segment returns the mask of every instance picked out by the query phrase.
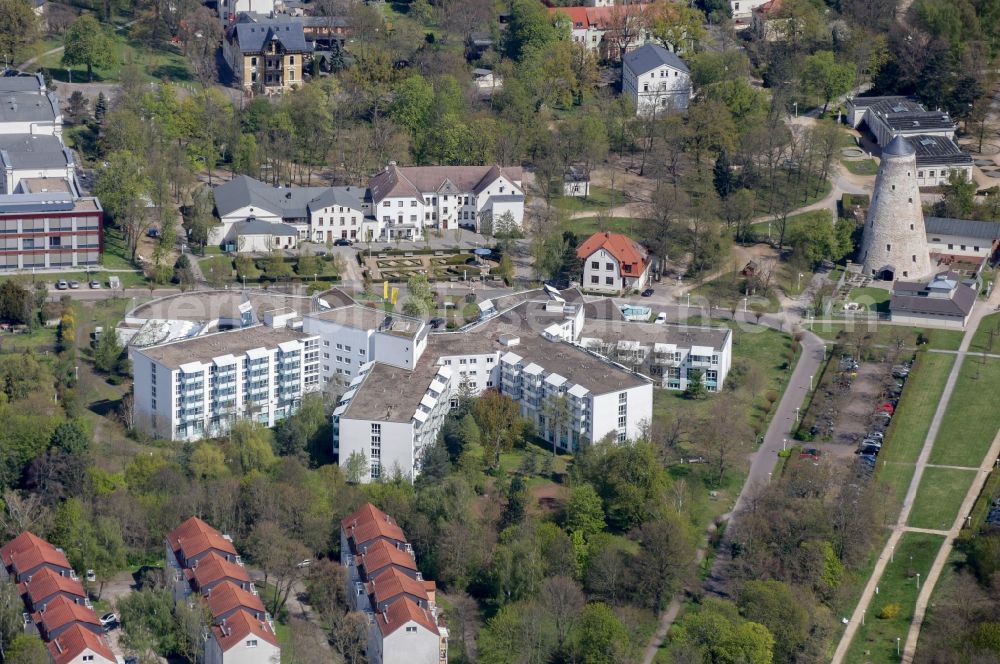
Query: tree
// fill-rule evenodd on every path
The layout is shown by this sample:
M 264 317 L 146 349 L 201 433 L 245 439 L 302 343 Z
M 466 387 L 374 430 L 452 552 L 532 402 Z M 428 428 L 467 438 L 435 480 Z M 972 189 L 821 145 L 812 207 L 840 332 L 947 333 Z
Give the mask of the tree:
M 269 611 L 276 616 L 284 607 L 293 586 L 301 577 L 302 573 L 299 563 L 309 556 L 309 551 L 302 543 L 292 538 L 274 521 L 262 521 L 255 525 L 248 540 L 248 549 L 254 560 L 264 571 L 264 583 L 273 585 L 273 592 L 269 598 L 265 598 Z
M 687 385 L 684 392 L 684 396 L 689 399 L 703 399 L 707 397 L 707 392 L 703 380 L 703 374 L 701 370 L 697 369 L 688 370 Z
M 739 594 L 738 603 L 744 617 L 748 620 L 764 625 L 774 636 L 774 659 L 778 662 L 795 661 L 795 653 L 809 640 L 811 623 L 807 604 L 802 595 L 802 589 L 793 587 L 781 581 L 775 580 L 751 580 L 746 583 Z
M 853 65 L 847 62 L 839 62 L 832 51 L 819 51 L 806 57 L 803 64 L 802 81 L 804 87 L 822 98 L 824 102 L 821 113 L 825 114 L 830 103 L 834 98 L 849 92 L 854 82 L 855 72 Z
M 107 99 L 102 90 L 99 94 L 95 105 L 94 116 L 97 123 L 102 123 L 108 110 L 108 104 Z
M 89 81 L 93 81 L 93 67 L 110 67 L 115 61 L 115 45 L 112 39 L 107 35 L 99 22 L 91 14 L 82 14 L 71 26 L 64 39 L 64 50 L 62 61 L 64 66 L 70 67 L 82 64 L 86 66 Z
M 80 91 L 76 90 L 70 96 L 68 100 L 66 113 L 69 119 L 74 122 L 78 122 L 87 120 L 88 114 L 89 99 Z
M 501 257 L 497 270 L 497 273 L 504 281 L 508 285 L 512 284 L 515 272 L 513 263 L 510 257 L 506 252 Z
M 99 197 L 105 209 L 125 236 L 132 260 L 136 259 L 139 241 L 149 227 L 149 220 L 145 203 L 148 194 L 151 188 L 151 182 L 146 173 L 146 162 L 133 152 L 119 151 L 111 154 L 106 159 L 107 165 L 98 172 L 94 187 L 94 194 Z
M 97 342 L 94 352 L 94 364 L 97 369 L 105 373 L 112 374 L 118 372 L 123 358 L 124 349 L 119 341 L 116 328 L 112 325 L 105 325 L 104 330 Z
M 188 462 L 189 471 L 195 478 L 203 480 L 217 479 L 228 474 L 228 468 L 225 461 L 225 457 L 221 449 L 211 442 L 203 441 L 192 452 Z
M 239 420 L 233 424 L 230 434 L 233 446 L 237 449 L 244 474 L 255 470 L 263 472 L 273 466 L 276 459 L 271 444 L 271 433 L 267 428 L 256 423 L 246 420 Z
M 674 631 L 674 639 L 677 643 L 691 646 L 700 651 L 702 661 L 753 664 L 770 664 L 773 660 L 774 638 L 764 625 L 742 619 L 735 605 L 713 598 L 706 600 L 698 611 L 687 614 L 683 625 Z
M 0 321 L 15 324 L 26 324 L 30 322 L 32 317 L 32 294 L 15 280 L 9 279 L 0 284 Z
M 513 399 L 494 390 L 486 392 L 475 401 L 472 408 L 472 414 L 481 432 L 481 442 L 485 449 L 487 462 L 492 470 L 498 470 L 500 466 L 500 456 L 502 452 L 509 451 L 520 437 L 523 427 L 519 406 Z
M 51 448 L 52 447 L 69 454 L 80 455 L 84 455 L 89 451 L 90 445 L 90 437 L 78 421 L 73 420 L 65 422 L 59 424 L 52 435 L 50 441 Z
M 507 56 L 516 61 L 521 61 L 529 52 L 542 50 L 546 46 L 558 38 L 558 33 L 554 27 L 543 5 L 531 0 L 514 0 L 510 12 L 504 45 Z
M 38 636 L 24 633 L 14 637 L 6 651 L 5 664 L 47 664 L 49 660 L 49 654 L 44 643 Z
M 579 661 L 585 664 L 613 664 L 617 662 L 625 661 L 628 650 L 629 635 L 625 627 L 607 604 L 596 602 L 587 605 L 580 615 L 574 630 L 574 650 Z
M 579 532 L 588 537 L 604 530 L 606 524 L 603 505 L 600 497 L 592 485 L 588 483 L 575 485 L 571 490 L 566 507 L 566 529 L 572 533 Z
M 636 560 L 636 571 L 644 581 L 639 590 L 653 608 L 657 610 L 663 609 L 691 571 L 690 561 L 694 560 L 696 545 L 689 528 L 678 513 L 672 512 L 660 519 L 644 523 L 639 531 L 640 553 Z
M 512 480 L 507 492 L 507 501 L 502 514 L 499 526 L 502 529 L 518 525 L 524 520 L 526 513 L 529 496 L 527 489 L 523 480 L 520 475 L 515 475 Z
M 713 170 L 713 182 L 717 193 L 724 201 L 735 190 L 737 186 L 730 161 L 728 151 L 724 149 L 720 153 L 715 163 Z
M 419 274 L 409 277 L 407 283 L 407 298 L 403 306 L 404 313 L 411 316 L 422 316 L 430 314 L 435 309 L 435 304 L 434 293 L 426 276 Z
M 369 477 L 369 461 L 365 454 L 359 451 L 353 451 L 346 460 L 342 464 L 347 481 L 356 484 L 361 482 Z
M 3 29 L 0 33 L 0 53 L 12 64 L 18 60 L 26 48 L 30 46 L 38 37 L 39 21 L 33 10 L 33 4 L 27 0 L 0 0 L 0 25 Z
M 703 26 L 703 16 L 700 12 L 682 4 L 668 2 L 653 4 L 647 10 L 647 22 L 650 33 L 660 42 L 663 47 L 679 51 L 695 51 L 699 42 L 705 37 L 706 32 Z

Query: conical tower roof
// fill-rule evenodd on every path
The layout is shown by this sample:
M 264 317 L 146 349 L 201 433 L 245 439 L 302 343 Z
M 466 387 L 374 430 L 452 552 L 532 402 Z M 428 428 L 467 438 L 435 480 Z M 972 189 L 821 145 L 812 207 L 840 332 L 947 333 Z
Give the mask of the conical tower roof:
M 911 143 L 906 138 L 901 135 L 896 135 L 893 139 L 884 149 L 882 154 L 892 156 L 907 156 L 915 154 L 915 149 Z

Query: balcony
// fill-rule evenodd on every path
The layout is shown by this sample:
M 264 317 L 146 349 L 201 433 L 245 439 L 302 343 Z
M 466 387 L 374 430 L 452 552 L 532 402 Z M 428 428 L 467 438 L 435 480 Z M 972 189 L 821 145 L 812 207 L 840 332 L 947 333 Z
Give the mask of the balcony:
M 654 364 L 662 366 L 677 367 L 681 365 L 682 359 L 671 354 L 654 353 L 653 358 Z
M 707 368 L 713 366 L 712 362 L 710 357 L 702 356 L 689 356 L 689 360 L 690 366 L 695 367 L 702 367 Z

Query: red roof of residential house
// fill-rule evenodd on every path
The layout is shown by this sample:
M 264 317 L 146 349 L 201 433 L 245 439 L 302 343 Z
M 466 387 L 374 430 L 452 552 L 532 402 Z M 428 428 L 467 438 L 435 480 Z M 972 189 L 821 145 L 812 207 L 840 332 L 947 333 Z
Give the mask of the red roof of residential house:
M 243 567 L 235 563 L 226 560 L 214 552 L 211 552 L 199 560 L 196 567 L 185 570 L 185 575 L 189 580 L 193 579 L 199 589 L 227 578 L 246 583 L 250 582 L 249 576 Z
M 402 542 L 406 541 L 405 535 L 394 519 L 370 503 L 365 503 L 354 513 L 342 520 L 341 525 L 349 537 L 353 539 L 356 545 L 363 544 L 381 537 Z
M 212 588 L 206 601 L 213 617 L 217 618 L 229 613 L 238 608 L 249 610 L 263 615 L 266 610 L 260 597 L 245 590 L 234 583 L 227 581 Z
M 92 608 L 74 602 L 62 595 L 47 604 L 44 611 L 36 612 L 32 615 L 33 622 L 40 627 L 43 633 L 49 633 L 70 623 L 86 623 L 100 628 L 101 624 Z
M 18 587 L 22 595 L 27 595 L 33 604 L 57 593 L 62 592 L 83 598 L 87 597 L 85 591 L 79 580 L 62 575 L 48 568 L 46 568 L 32 576 L 30 580 L 19 583 Z
M 47 563 L 67 569 L 71 569 L 70 565 L 64 554 L 48 542 L 25 530 L 0 550 L 0 559 L 5 567 L 12 567 L 18 572 L 29 570 L 43 563 Z
M 55 664 L 66 664 L 80 656 L 87 649 L 111 662 L 117 661 L 106 640 L 103 636 L 92 632 L 79 625 L 73 625 L 58 637 L 50 641 L 47 646 Z
M 754 12 L 764 16 L 768 16 L 780 10 L 782 6 L 782 0 L 770 0 L 754 9 Z
M 369 581 L 366 588 L 377 605 L 406 593 L 429 603 L 429 598 L 423 582 L 416 580 L 397 569 L 391 567 L 378 574 Z
M 549 14 L 562 13 L 569 17 L 574 29 L 589 29 L 606 30 L 610 29 L 613 17 L 618 13 L 619 19 L 627 19 L 645 11 L 645 5 L 630 4 L 626 10 L 616 6 L 594 7 L 573 6 L 569 7 L 554 7 L 548 8 Z
M 417 567 L 412 554 L 384 540 L 380 540 L 374 544 L 369 546 L 366 552 L 359 556 L 359 566 L 364 568 L 366 576 L 370 576 L 391 565 L 399 568 L 416 571 Z
M 377 613 L 375 617 L 379 629 L 383 636 L 387 636 L 411 621 L 415 622 L 435 634 L 440 634 L 432 614 L 425 608 L 419 606 L 408 597 L 402 597 L 388 605 L 385 611 Z
M 197 517 L 191 517 L 168 534 L 167 540 L 173 551 L 181 553 L 184 559 L 189 559 L 211 549 L 215 549 L 236 556 L 237 553 L 233 544 L 215 529 Z
M 649 263 L 650 259 L 649 252 L 641 245 L 625 235 L 605 231 L 594 234 L 577 248 L 578 257 L 585 261 L 598 250 L 603 249 L 609 252 L 619 263 L 620 277 L 628 276 L 635 277 L 641 275 Z
M 212 626 L 212 631 L 223 652 L 227 651 L 251 635 L 255 636 L 275 646 L 279 645 L 275 633 L 267 622 L 255 618 L 245 611 L 241 610 L 226 618 L 224 623 Z

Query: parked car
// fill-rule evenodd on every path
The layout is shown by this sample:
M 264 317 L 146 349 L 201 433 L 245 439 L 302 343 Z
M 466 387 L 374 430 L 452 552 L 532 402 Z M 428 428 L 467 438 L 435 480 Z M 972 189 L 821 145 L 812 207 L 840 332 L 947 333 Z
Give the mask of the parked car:
M 88 582 L 96 582 L 96 575 L 95 570 L 89 568 L 86 572 L 86 578 Z
M 352 246 L 353 242 L 349 239 L 345 238 L 339 238 L 334 241 L 334 246 Z
M 884 434 L 880 431 L 872 431 L 867 435 L 866 439 L 871 439 L 881 441 L 884 439 Z
M 55 285 L 56 289 L 60 290 L 64 290 L 68 288 L 68 284 L 67 281 L 63 280 L 58 280 Z
M 644 297 L 651 297 L 654 293 L 655 292 L 653 288 L 648 288 L 641 292 L 641 296 Z
M 112 612 L 106 614 L 101 617 L 101 623 L 107 631 L 117 625 L 119 620 L 117 615 Z
M 667 316 L 665 312 L 660 312 L 657 316 L 655 320 L 655 324 L 664 325 L 667 321 Z
M 80 287 L 80 282 L 76 280 L 70 280 L 68 283 L 68 287 L 71 289 L 79 289 Z
M 153 238 L 158 238 L 160 235 L 160 231 L 156 228 L 148 228 L 147 233 L 148 237 Z
M 434 317 L 436 318 L 431 318 L 428 322 L 432 329 L 437 329 L 442 326 L 446 323 L 445 319 L 440 317 Z
M 120 288 L 120 280 L 118 276 L 110 276 L 108 279 L 108 287 L 114 289 Z
M 297 564 L 297 567 L 301 569 L 309 566 L 312 564 L 312 560 L 307 558 L 307 559 L 302 560 L 301 562 Z
M 811 459 L 815 461 L 819 460 L 821 456 L 821 450 L 814 448 L 805 448 L 800 452 L 799 459 Z
M 880 453 L 881 446 L 873 443 L 863 443 L 857 452 L 857 454 L 864 456 L 876 456 Z
M 91 280 L 89 283 L 89 287 L 92 289 L 100 289 L 101 287 L 100 281 L 96 280 Z

